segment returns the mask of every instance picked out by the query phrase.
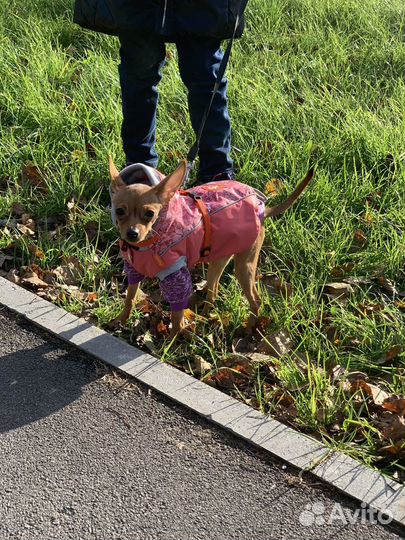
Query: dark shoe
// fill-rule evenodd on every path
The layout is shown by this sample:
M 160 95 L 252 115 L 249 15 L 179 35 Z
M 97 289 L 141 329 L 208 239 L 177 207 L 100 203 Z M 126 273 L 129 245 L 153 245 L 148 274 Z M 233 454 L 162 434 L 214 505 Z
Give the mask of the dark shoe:
M 221 172 L 211 177 L 206 178 L 202 178 L 196 179 L 193 183 L 193 185 L 199 185 L 204 184 L 210 182 L 218 181 L 235 180 L 235 172 L 233 171 L 229 171 L 227 172 Z

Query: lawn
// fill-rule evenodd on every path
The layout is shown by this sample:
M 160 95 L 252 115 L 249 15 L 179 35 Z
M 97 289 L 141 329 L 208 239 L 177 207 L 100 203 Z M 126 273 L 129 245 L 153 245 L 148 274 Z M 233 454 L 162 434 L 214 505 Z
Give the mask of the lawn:
M 247 340 L 240 331 L 249 311 L 230 268 L 224 277 L 219 301 L 208 320 L 189 312 L 197 333 L 171 344 L 165 338 L 169 316 L 154 283 L 145 285 L 146 296 L 121 336 L 215 386 L 403 482 L 405 478 L 405 240 L 405 9 L 402 0 L 249 0 L 245 37 L 236 43 L 228 71 L 230 111 L 233 124 L 234 157 L 239 180 L 265 190 L 273 201 L 282 200 L 314 164 L 317 177 L 298 204 L 283 217 L 267 224 L 267 236 L 260 263 L 259 285 L 263 299 L 263 312 L 254 336 Z M 110 222 L 107 160 L 110 153 L 120 167 L 124 162 L 120 139 L 120 94 L 117 72 L 118 40 L 84 31 L 72 23 L 72 0 L 0 0 L 0 274 L 102 326 L 119 313 L 124 286 L 116 232 Z M 159 168 L 164 172 L 172 171 L 193 141 L 184 89 L 177 68 L 175 47 L 170 44 L 162 83 L 158 125 Z M 203 287 L 204 269 L 196 270 L 196 284 Z

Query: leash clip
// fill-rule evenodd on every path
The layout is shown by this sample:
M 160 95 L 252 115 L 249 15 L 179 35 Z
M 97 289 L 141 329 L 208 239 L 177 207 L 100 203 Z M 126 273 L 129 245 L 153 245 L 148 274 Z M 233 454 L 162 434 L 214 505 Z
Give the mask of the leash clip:
M 190 172 L 194 169 L 195 165 L 195 160 L 191 161 L 187 161 L 187 168 L 185 177 L 184 182 L 184 187 L 186 190 L 188 183 L 189 185 L 189 180 Z

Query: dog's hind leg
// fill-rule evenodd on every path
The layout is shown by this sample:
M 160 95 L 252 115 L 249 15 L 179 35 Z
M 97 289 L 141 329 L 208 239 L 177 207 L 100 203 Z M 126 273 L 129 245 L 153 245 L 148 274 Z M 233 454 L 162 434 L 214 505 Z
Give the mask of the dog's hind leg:
M 232 257 L 224 257 L 224 258 L 211 262 L 208 267 L 207 278 L 206 295 L 205 304 L 203 310 L 203 315 L 206 315 L 213 305 L 218 295 L 219 283 L 221 277 L 225 268 L 229 262 Z
M 265 230 L 263 226 L 256 240 L 252 246 L 247 250 L 241 253 L 235 254 L 234 258 L 235 266 L 235 274 L 249 303 L 251 314 L 248 320 L 247 327 L 248 331 L 252 330 L 257 318 L 261 304 L 261 302 L 256 285 L 256 272 L 259 255 L 264 240 Z

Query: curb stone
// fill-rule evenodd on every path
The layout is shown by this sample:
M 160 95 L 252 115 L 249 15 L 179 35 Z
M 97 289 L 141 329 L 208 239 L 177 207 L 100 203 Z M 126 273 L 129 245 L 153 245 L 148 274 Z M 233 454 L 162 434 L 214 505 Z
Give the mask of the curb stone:
M 127 373 L 143 383 L 251 443 L 303 471 L 307 471 L 345 494 L 366 504 L 377 511 L 390 516 L 397 523 L 405 526 L 405 486 L 398 483 L 338 452 L 333 452 L 316 440 L 289 427 L 186 374 L 73 315 L 0 276 L 0 303 L 53 334 L 104 362 Z

